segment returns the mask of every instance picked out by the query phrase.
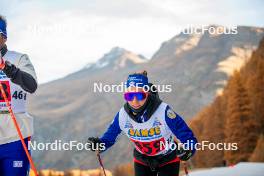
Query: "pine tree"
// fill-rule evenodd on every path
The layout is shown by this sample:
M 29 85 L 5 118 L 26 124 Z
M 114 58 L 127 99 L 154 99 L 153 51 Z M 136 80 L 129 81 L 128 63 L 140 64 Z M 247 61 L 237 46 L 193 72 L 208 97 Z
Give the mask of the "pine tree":
M 238 147 L 238 150 L 233 150 L 225 151 L 225 159 L 228 164 L 235 164 L 241 161 L 248 161 L 248 160 L 256 145 L 258 134 L 258 126 L 252 109 L 252 105 L 249 98 L 248 93 L 243 83 L 239 72 L 235 72 L 233 77 L 229 80 L 229 89 L 227 94 L 228 98 L 227 103 L 226 123 L 225 134 L 226 138 L 225 143 L 237 143 Z
M 224 142 L 224 128 L 225 118 L 222 107 L 223 107 L 222 102 L 222 97 L 218 96 L 215 100 L 208 111 L 207 118 L 204 123 L 205 123 L 205 127 L 203 136 L 203 140 L 205 140 L 215 144 Z M 223 151 L 213 150 L 206 149 L 204 152 L 204 156 L 206 159 L 206 166 L 209 167 L 218 166 L 222 166 L 224 153 Z
M 262 51 L 263 53 L 261 54 L 258 52 L 253 55 L 252 63 L 254 60 L 255 66 L 254 68 L 253 66 L 254 72 L 249 76 L 248 77 L 247 85 L 249 92 L 249 93 L 253 103 L 253 110 L 255 115 L 256 115 L 258 122 L 261 126 L 261 133 L 264 134 L 264 51 Z

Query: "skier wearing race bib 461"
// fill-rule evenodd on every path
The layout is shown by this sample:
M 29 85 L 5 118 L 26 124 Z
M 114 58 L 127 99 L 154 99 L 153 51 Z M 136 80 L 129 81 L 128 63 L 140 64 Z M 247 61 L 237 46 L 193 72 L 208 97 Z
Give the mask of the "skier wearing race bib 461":
M 24 138 L 25 143 L 28 144 L 28 142 L 33 133 L 33 118 L 26 113 L 26 107 L 27 93 L 34 93 L 37 88 L 37 81 L 36 74 L 34 68 L 29 59 L 27 55 L 12 51 L 8 50 L 6 45 L 7 37 L 7 31 L 6 29 L 7 25 L 6 21 L 4 17 L 0 15 L 0 83 L 2 86 L 4 94 L 0 93 L 0 176 L 24 176 L 28 175 L 29 167 L 29 162 L 24 149 L 20 140 L 17 129 L 12 120 L 12 115 L 10 109 L 7 108 L 10 103 L 13 114 L 15 114 L 16 120 L 19 125 L 21 133 Z M 6 98 L 3 96 L 5 94 Z
M 135 144 L 134 155 L 134 167 L 136 176 L 179 176 L 179 171 L 180 161 L 187 161 L 195 154 L 195 147 L 197 140 L 192 131 L 178 114 L 173 111 L 169 105 L 161 101 L 154 85 L 148 82 L 147 72 L 143 71 L 142 73 L 136 73 L 129 75 L 126 84 L 126 91 L 124 94 L 124 98 L 126 102 L 116 115 L 112 122 L 104 134 L 100 138 L 96 137 L 91 137 L 88 139 L 90 143 L 98 145 L 105 144 L 105 150 L 99 152 L 103 152 L 112 146 L 116 141 L 118 135 L 122 132 Z

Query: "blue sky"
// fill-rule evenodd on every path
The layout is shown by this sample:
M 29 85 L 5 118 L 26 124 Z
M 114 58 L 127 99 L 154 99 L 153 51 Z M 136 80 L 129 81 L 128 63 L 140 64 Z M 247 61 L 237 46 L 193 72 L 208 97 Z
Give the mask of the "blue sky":
M 225 0 L 218 1 L 202 0 L 188 0 L 184 1 L 172 0 L 80 0 L 73 1 L 61 0 L 0 0 L 0 14 L 6 16 L 8 23 L 8 46 L 10 50 L 16 50 L 28 54 L 36 68 L 39 81 L 41 83 L 56 79 L 78 70 L 88 63 L 93 62 L 100 58 L 103 54 L 109 51 L 112 47 L 119 46 L 136 53 L 145 55 L 146 57 L 150 58 L 163 42 L 171 38 L 190 25 L 195 26 L 215 24 L 230 26 L 242 25 L 264 27 L 264 13 L 263 9 L 264 5 L 264 1 L 244 0 L 237 1 Z

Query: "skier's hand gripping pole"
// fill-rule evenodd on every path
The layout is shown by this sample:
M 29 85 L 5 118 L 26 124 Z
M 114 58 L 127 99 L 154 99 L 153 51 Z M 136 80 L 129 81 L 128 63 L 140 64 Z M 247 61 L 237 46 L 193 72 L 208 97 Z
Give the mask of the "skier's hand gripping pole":
M 11 105 L 7 98 L 6 94 L 3 87 L 1 83 L 0 84 L 0 90 L 6 104 L 9 112 L 11 116 L 12 120 L 14 124 L 20 139 L 22 143 L 23 148 L 26 154 L 32 169 L 35 175 L 36 176 L 38 176 L 37 170 L 34 164 L 33 160 L 28 151 L 27 147 L 25 143 L 24 138 L 22 134 L 18 123 L 17 122 L 16 118 L 11 107 Z

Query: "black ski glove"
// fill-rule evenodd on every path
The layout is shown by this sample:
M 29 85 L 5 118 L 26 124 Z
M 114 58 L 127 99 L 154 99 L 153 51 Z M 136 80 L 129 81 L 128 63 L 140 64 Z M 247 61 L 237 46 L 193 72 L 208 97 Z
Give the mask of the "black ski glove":
M 13 83 L 20 85 L 22 89 L 30 93 L 34 93 L 36 91 L 38 84 L 37 86 L 37 81 L 28 73 L 23 71 L 18 68 L 13 64 L 12 65 L 9 61 L 5 61 L 5 66 L 3 70 L 3 71 L 9 79 L 10 78 Z
M 88 140 L 89 145 L 90 143 L 89 148 L 91 151 L 99 151 L 99 153 L 103 151 L 100 150 L 100 144 L 102 143 L 98 137 L 89 137 Z
M 177 156 L 181 159 L 179 160 L 185 161 L 189 160 L 191 158 L 192 154 L 191 150 L 185 150 L 182 148 L 179 150 L 177 150 Z

